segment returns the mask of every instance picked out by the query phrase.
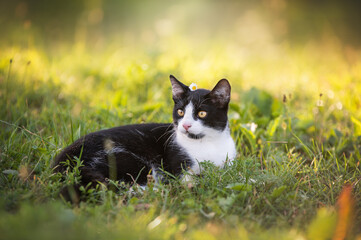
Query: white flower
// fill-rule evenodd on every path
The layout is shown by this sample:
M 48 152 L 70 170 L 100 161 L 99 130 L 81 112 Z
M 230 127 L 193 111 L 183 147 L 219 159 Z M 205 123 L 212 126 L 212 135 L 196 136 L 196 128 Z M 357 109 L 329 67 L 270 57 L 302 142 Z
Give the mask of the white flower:
M 192 83 L 189 87 L 190 90 L 193 91 L 197 90 L 197 85 L 194 83 Z
M 246 125 L 249 130 L 253 133 L 255 132 L 258 126 L 256 123 L 252 122 L 251 123 L 247 123 Z

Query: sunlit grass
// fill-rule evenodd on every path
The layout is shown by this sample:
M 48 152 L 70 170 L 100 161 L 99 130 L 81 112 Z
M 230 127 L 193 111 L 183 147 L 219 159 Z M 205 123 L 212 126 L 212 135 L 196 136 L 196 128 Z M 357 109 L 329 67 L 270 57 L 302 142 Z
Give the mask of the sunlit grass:
M 92 90 L 97 89 L 97 99 L 92 96 L 92 105 L 100 104 L 110 99 L 104 99 L 104 95 L 130 89 L 136 89 L 139 85 L 149 87 L 161 85 L 167 87 L 167 77 L 171 72 L 186 82 L 197 82 L 201 87 L 210 88 L 220 78 L 228 78 L 232 83 L 234 98 L 238 97 L 241 90 L 246 90 L 252 87 L 264 89 L 281 99 L 283 94 L 296 94 L 302 92 L 302 96 L 296 97 L 310 97 L 316 102 L 320 93 L 327 99 L 341 104 L 359 117 L 360 113 L 358 109 L 360 98 L 357 93 L 361 87 L 361 68 L 360 59 L 348 60 L 345 52 L 338 43 L 331 43 L 325 46 L 308 46 L 303 49 L 295 49 L 285 44 L 272 45 L 272 51 L 268 55 L 261 51 L 241 47 L 235 42 L 231 44 L 218 41 L 204 43 L 200 49 L 185 43 L 179 39 L 164 43 L 163 50 L 154 50 L 153 54 L 135 46 L 130 46 L 123 48 L 112 44 L 102 52 L 85 49 L 71 48 L 67 51 L 49 59 L 42 50 L 34 48 L 9 48 L 1 53 L 1 65 L 4 70 L 9 67 L 9 60 L 13 59 L 13 74 L 27 81 L 52 81 L 57 84 L 61 83 L 64 94 L 76 92 L 80 96 L 84 98 L 92 94 Z M 154 90 L 152 96 L 147 96 L 156 100 L 160 98 Z M 356 49 L 352 54 L 357 56 Z

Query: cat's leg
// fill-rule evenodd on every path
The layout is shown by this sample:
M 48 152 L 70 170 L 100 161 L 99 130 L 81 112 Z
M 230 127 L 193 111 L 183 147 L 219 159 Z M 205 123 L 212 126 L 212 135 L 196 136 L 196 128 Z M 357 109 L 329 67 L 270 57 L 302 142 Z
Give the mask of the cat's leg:
M 188 174 L 188 173 L 184 175 L 183 175 L 181 179 L 181 182 L 184 184 L 192 183 L 193 185 L 194 181 L 194 175 Z
M 183 186 L 188 188 L 190 189 L 194 187 L 195 183 L 195 179 L 196 175 L 189 173 L 191 172 L 186 172 L 183 176 L 182 175 L 181 182 Z
M 153 165 L 152 168 L 152 172 L 151 174 L 152 180 L 149 176 L 148 181 L 148 183 L 153 180 L 155 184 L 158 184 L 164 181 L 164 172 L 157 166 Z
M 190 168 L 189 166 L 186 172 L 185 170 L 181 179 L 182 184 L 183 184 L 189 188 L 192 188 L 195 184 L 195 177 L 200 175 L 201 169 L 199 162 L 194 162 Z

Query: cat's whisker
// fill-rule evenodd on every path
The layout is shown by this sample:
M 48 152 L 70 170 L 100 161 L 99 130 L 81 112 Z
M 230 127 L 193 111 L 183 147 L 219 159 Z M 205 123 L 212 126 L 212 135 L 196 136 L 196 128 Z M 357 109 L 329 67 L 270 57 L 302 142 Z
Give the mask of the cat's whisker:
M 157 140 L 157 142 L 164 136 L 170 132 L 171 131 L 173 131 L 173 129 L 169 129 L 171 130 L 168 129 L 172 127 L 172 125 L 169 125 L 166 130 Z
M 170 126 L 160 126 L 156 127 L 153 127 L 151 130 L 151 131 L 156 130 L 161 128 L 165 128 L 166 127 L 167 128 L 166 132 L 168 130 Z
M 177 133 L 174 131 L 168 138 L 165 142 L 164 147 L 165 149 L 169 144 L 169 143 L 173 142 L 170 140 L 173 140 L 173 136 Z

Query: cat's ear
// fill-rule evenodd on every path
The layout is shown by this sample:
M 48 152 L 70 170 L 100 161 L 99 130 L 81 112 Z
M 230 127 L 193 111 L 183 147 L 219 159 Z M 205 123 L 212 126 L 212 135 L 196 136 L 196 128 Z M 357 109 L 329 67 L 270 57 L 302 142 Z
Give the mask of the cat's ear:
M 228 104 L 230 100 L 231 87 L 227 79 L 221 79 L 212 90 L 209 94 L 208 94 L 211 99 L 213 103 L 217 104 L 218 106 L 222 108 L 228 106 Z
M 181 99 L 188 90 L 189 92 L 189 88 L 178 80 L 172 75 L 170 75 L 170 79 L 172 86 L 172 90 L 173 98 L 174 100 L 179 99 Z

